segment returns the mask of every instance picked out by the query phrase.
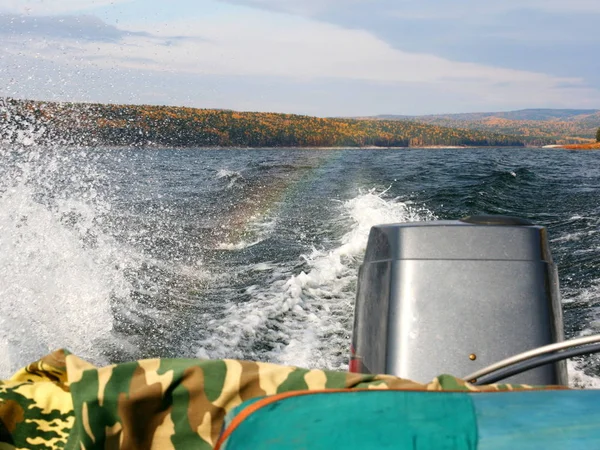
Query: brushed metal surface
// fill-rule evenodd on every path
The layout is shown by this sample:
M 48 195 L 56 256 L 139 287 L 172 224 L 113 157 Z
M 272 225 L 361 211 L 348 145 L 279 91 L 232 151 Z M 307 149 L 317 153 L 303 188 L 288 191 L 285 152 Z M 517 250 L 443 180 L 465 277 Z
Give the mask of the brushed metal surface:
M 386 373 L 425 382 L 443 373 L 461 376 L 523 351 L 564 339 L 561 307 L 556 268 L 552 262 L 545 229 L 537 226 L 479 225 L 445 221 L 414 224 L 386 225 L 372 228 L 364 262 L 359 273 L 353 339 L 353 346 L 365 372 Z M 567 384 L 566 365 L 562 362 L 538 368 L 510 378 L 508 382 L 534 384 Z

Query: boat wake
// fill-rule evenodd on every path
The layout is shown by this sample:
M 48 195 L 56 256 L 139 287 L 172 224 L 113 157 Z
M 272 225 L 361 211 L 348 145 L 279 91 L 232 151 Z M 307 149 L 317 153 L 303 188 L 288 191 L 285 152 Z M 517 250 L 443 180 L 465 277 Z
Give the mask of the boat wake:
M 276 165 L 275 177 L 268 164 L 257 169 L 249 156 L 248 168 L 241 163 L 233 170 L 221 151 L 215 152 L 213 169 L 185 172 L 197 158 L 193 153 L 97 149 L 40 149 L 24 138 L 21 146 L 0 147 L 0 337 L 0 379 L 56 348 L 64 347 L 97 365 L 146 357 L 201 357 L 252 359 L 290 365 L 343 370 L 347 367 L 358 267 L 362 260 L 371 225 L 448 218 L 471 211 L 520 212 L 511 202 L 514 196 L 523 195 L 519 181 L 535 180 L 538 175 L 513 165 L 514 176 L 505 171 L 471 187 L 471 174 L 466 171 L 467 189 L 451 195 L 438 178 L 410 185 L 409 176 L 420 172 L 411 166 L 406 187 L 397 183 L 388 191 L 355 192 L 356 184 L 379 187 L 407 169 L 395 167 L 393 177 L 365 171 L 350 180 L 341 159 L 323 164 L 318 176 L 303 167 Z M 550 222 L 553 255 L 560 269 L 568 337 L 600 331 L 598 263 L 598 223 L 592 196 L 569 206 L 562 217 L 544 205 L 538 222 Z M 568 364 L 574 386 L 599 387 L 600 363 L 592 356 Z M 465 205 L 465 199 L 484 191 L 486 200 Z M 430 205 L 428 210 L 410 202 L 407 198 Z M 164 160 L 179 170 L 164 171 Z
M 340 215 L 330 226 L 349 228 L 334 248 L 328 249 L 316 249 L 291 264 L 261 264 L 263 272 L 267 268 L 272 276 L 267 286 L 253 285 L 246 287 L 249 300 L 243 303 L 233 303 L 228 306 L 223 318 L 208 322 L 210 338 L 200 342 L 197 353 L 198 357 L 254 359 L 304 367 L 318 367 L 332 369 L 343 369 L 347 367 L 347 351 L 349 347 L 358 266 L 361 261 L 371 226 L 383 223 L 394 223 L 434 219 L 434 214 L 425 209 L 420 209 L 398 199 L 390 199 L 374 192 L 366 192 L 339 205 Z

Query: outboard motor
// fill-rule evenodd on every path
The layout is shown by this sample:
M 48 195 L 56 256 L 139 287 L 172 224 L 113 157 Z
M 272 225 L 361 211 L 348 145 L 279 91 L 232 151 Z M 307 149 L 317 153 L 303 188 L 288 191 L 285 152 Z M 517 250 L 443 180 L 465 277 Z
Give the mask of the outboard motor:
M 522 219 L 504 216 L 473 216 L 457 221 L 439 221 L 376 226 L 371 229 L 364 261 L 359 270 L 350 366 L 352 372 L 389 374 L 426 383 L 441 374 L 451 374 L 460 377 L 521 352 L 564 340 L 562 314 L 556 266 L 552 262 L 545 228 Z M 527 384 L 567 384 L 566 362 L 562 361 L 534 369 L 509 378 L 505 382 Z

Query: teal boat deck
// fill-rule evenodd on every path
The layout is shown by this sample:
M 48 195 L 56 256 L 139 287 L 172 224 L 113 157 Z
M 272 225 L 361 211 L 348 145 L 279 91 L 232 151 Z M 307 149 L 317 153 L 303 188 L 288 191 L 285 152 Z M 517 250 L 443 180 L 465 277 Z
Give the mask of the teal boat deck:
M 489 393 L 421 392 L 407 391 L 361 391 L 309 393 L 268 401 L 255 401 L 238 408 L 230 418 L 235 419 L 235 414 L 245 415 L 244 408 L 257 409 L 228 430 L 230 434 L 221 447 L 226 450 L 259 449 L 297 450 L 302 449 L 392 449 L 431 450 L 600 449 L 600 391 L 592 390 L 580 391 L 556 390 Z

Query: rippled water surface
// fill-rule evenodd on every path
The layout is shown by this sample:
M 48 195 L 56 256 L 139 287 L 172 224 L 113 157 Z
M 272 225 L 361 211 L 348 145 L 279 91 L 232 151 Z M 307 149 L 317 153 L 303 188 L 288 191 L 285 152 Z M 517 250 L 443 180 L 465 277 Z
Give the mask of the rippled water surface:
M 23 149 L 0 147 L 0 372 L 2 376 L 54 349 L 64 347 L 96 363 L 147 357 L 223 357 L 253 359 L 311 367 L 346 369 L 357 268 L 362 260 L 369 228 L 378 223 L 460 218 L 467 215 L 493 213 L 523 216 L 548 227 L 553 255 L 559 267 L 567 336 L 600 331 L 600 153 L 533 149 L 273 150 Z M 570 366 L 574 378 L 592 386 L 600 372 L 600 359 L 591 356 Z

